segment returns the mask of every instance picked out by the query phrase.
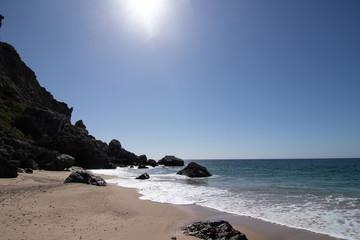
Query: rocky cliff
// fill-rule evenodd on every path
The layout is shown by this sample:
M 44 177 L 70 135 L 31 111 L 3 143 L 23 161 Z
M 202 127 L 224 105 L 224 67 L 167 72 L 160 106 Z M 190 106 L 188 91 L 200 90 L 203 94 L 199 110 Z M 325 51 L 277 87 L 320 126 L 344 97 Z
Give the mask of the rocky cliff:
M 147 160 L 143 155 L 139 157 L 123 148 L 118 140 L 114 140 L 108 144 L 98 140 L 89 134 L 83 122 L 79 121 L 73 126 L 70 121 L 72 110 L 65 103 L 57 101 L 46 89 L 40 86 L 33 71 L 27 67 L 13 47 L 6 43 L 0 41 L 0 177 L 17 176 L 17 167 L 25 168 L 55 170 L 63 170 L 72 165 L 76 165 L 86 168 L 112 168 L 116 166 L 144 164 Z

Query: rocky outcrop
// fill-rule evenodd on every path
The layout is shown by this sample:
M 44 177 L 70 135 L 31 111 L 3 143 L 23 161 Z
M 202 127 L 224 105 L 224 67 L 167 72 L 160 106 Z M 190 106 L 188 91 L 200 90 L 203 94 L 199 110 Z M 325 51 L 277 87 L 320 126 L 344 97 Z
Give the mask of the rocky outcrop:
M 184 161 L 181 159 L 174 156 L 165 156 L 165 157 L 158 161 L 159 166 L 160 165 L 169 166 L 184 166 Z
M 108 153 L 110 160 L 111 163 L 117 166 L 124 166 L 137 165 L 139 164 L 141 159 L 136 155 L 135 154 L 124 149 L 119 141 L 115 139 L 113 139 L 109 144 Z
M 144 164 L 144 166 L 147 162 L 147 156 L 145 155 L 141 155 L 136 158 L 138 158 L 138 162 L 139 166 L 140 164 Z
M 82 183 L 94 185 L 99 186 L 106 186 L 106 181 L 102 178 L 98 176 L 96 176 L 87 171 L 82 170 L 78 170 L 76 171 L 71 173 L 68 178 L 65 179 L 64 183 Z
M 194 162 L 190 162 L 186 167 L 178 172 L 176 173 L 180 175 L 185 175 L 192 178 L 201 177 L 207 177 L 211 176 L 211 175 L 206 168 Z
M 25 65 L 16 51 L 12 46 L 4 42 L 0 42 L 0 92 L 4 93 L 8 96 L 12 96 L 22 102 L 25 102 L 29 105 L 52 110 L 53 111 L 63 115 L 70 121 L 72 110 L 65 103 L 56 101 L 51 94 L 44 88 L 40 86 L 33 71 Z
M 108 145 L 101 141 L 97 140 L 93 137 L 81 131 L 77 131 L 71 125 L 66 125 L 62 131 L 56 136 L 52 138 L 46 140 L 42 142 L 43 146 L 52 149 L 56 150 L 63 153 L 69 154 L 75 158 L 75 165 L 85 168 L 91 169 L 102 168 L 115 168 L 110 162 L 110 158 L 107 154 L 108 149 Z
M 136 179 L 143 180 L 149 179 L 151 177 L 146 173 L 145 173 L 137 177 L 136 178 Z
M 46 164 L 45 164 L 43 168 L 46 170 L 58 171 L 62 171 L 71 167 L 72 167 L 75 162 L 75 158 L 69 155 L 65 154 L 61 154 L 59 155 L 58 155 L 50 162 Z
M 16 135 L 10 134 L 5 134 L 0 132 L 0 137 L 2 144 L 0 147 L 0 157 L 6 161 L 14 163 L 18 163 L 12 165 L 22 168 L 29 168 L 34 170 L 40 168 L 40 169 L 55 170 L 63 170 L 66 168 L 71 167 L 74 162 L 74 158 L 70 156 L 65 155 L 61 155 L 59 152 L 35 145 L 34 143 L 24 138 L 17 137 Z
M 13 47 L 6 43 L 0 42 L 0 155 L 3 165 L 9 166 L 7 169 L 14 167 L 54 170 L 64 170 L 73 164 L 85 168 L 113 168 L 117 166 L 125 166 L 147 164 L 147 159 L 145 155 L 138 156 L 124 149 L 118 140 L 113 140 L 108 144 L 98 140 L 89 134 L 83 121 L 79 120 L 73 126 L 70 120 L 72 111 L 65 103 L 57 101 L 46 89 L 40 86 L 33 71 L 27 67 Z M 66 154 L 74 158 L 74 161 L 56 159 L 61 154 Z M 19 166 L 10 166 L 12 160 L 19 161 Z M 5 172 L 3 175 L 12 175 Z
M 201 239 L 210 240 L 216 239 L 219 240 L 247 240 L 246 236 L 240 232 L 234 229 L 233 228 L 228 222 L 224 221 L 217 221 L 215 222 L 196 222 L 194 223 L 189 226 L 182 228 L 183 233 L 188 236 L 193 236 Z

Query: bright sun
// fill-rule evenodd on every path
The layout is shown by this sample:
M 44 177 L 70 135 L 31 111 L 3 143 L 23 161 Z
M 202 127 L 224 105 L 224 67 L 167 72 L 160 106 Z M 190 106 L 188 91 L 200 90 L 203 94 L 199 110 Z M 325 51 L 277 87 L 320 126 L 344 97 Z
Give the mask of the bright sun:
M 165 8 L 166 0 L 128 0 L 126 3 L 129 14 L 135 19 L 145 26 L 150 35 L 154 35 L 156 26 L 159 24 L 160 19 L 164 13 L 165 12 Z

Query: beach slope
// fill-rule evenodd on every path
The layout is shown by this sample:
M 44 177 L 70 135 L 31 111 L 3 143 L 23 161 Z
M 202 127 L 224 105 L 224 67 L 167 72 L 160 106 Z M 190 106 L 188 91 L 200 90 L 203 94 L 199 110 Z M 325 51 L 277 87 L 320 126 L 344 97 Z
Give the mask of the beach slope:
M 137 199 L 139 195 L 135 189 L 121 188 L 110 184 L 105 187 L 74 183 L 68 184 L 63 184 L 64 179 L 71 173 L 66 172 L 34 171 L 34 174 L 21 174 L 15 179 L 0 179 L 0 189 L 1 193 L 0 202 L 1 213 L 0 222 L 0 233 L 1 239 L 102 239 L 170 239 L 175 236 L 179 239 L 195 239 L 183 235 L 178 228 L 194 219 L 195 213 L 180 206 L 150 202 Z

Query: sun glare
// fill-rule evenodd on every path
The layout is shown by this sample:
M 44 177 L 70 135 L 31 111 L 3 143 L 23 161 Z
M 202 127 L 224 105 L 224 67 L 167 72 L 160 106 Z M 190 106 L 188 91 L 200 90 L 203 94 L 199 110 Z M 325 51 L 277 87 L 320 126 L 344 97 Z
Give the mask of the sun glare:
M 155 29 L 159 23 L 160 19 L 164 13 L 166 0 L 128 0 L 127 3 L 127 7 L 129 12 L 131 16 L 145 26 L 150 34 L 152 35 L 155 33 Z

